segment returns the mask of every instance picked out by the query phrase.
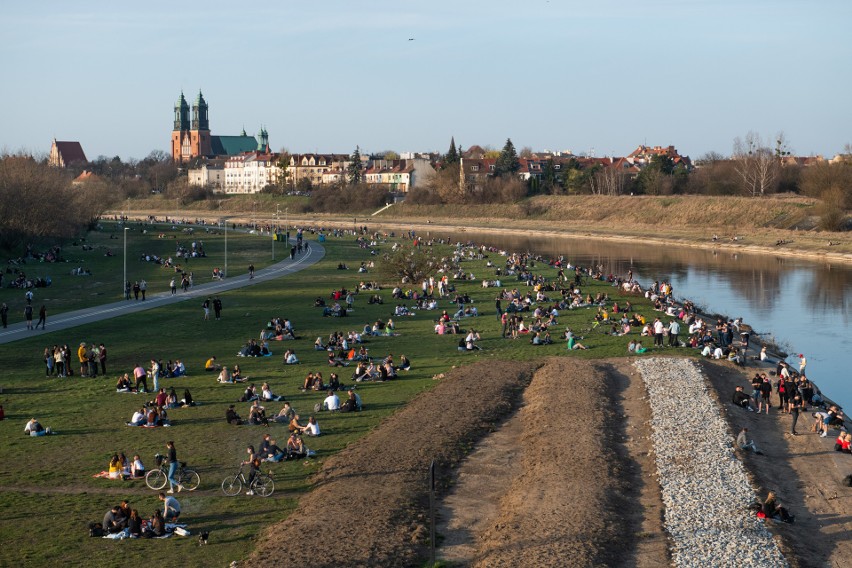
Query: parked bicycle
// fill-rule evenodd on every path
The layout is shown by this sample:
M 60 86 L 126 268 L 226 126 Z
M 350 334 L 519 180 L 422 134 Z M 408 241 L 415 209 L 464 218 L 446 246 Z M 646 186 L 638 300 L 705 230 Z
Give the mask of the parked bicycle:
M 252 494 L 268 497 L 274 493 L 274 480 L 270 474 L 257 471 L 250 485 L 243 470 L 243 464 L 237 472 L 234 476 L 227 477 L 222 483 L 222 489 L 225 494 L 229 496 L 234 496 L 240 493 L 244 484 Z
M 155 455 L 155 463 L 157 468 L 148 472 L 145 477 L 146 483 L 152 490 L 161 490 L 168 484 L 168 473 L 169 465 L 164 457 L 159 453 Z M 194 470 L 186 468 L 186 462 L 179 462 L 174 479 L 185 489 L 191 491 L 195 490 L 200 484 L 200 475 Z

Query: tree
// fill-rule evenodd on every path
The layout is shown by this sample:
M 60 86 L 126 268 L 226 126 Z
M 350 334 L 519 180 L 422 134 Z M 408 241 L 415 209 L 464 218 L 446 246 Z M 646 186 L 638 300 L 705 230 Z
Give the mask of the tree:
M 392 150 L 389 150 L 382 153 L 383 155 L 384 160 L 391 161 L 400 159 L 400 155 L 396 152 Z
M 394 251 L 383 254 L 379 267 L 379 272 L 390 281 L 402 283 L 416 283 L 435 274 L 440 265 L 440 261 L 432 247 L 416 247 L 410 244 L 405 244 Z
M 495 176 L 500 177 L 506 175 L 514 175 L 520 168 L 520 163 L 518 159 L 517 153 L 511 139 L 507 139 L 506 144 L 505 144 L 496 161 L 495 168 Z
M 460 181 L 460 163 L 454 163 L 442 169 L 428 179 L 424 187 L 432 194 L 439 198 L 441 202 L 453 204 L 462 203 L 465 201 L 465 190 Z
M 671 157 L 663 154 L 655 154 L 652 158 L 649 164 L 644 167 L 637 178 L 637 186 L 640 191 L 648 195 L 661 195 L 673 193 L 673 186 L 672 173 L 674 169 L 674 164 Z
M 629 176 L 617 167 L 610 166 L 600 168 L 589 177 L 589 183 L 592 194 L 601 195 L 610 195 L 612 196 L 625 194 L 630 181 Z
M 442 165 L 442 170 L 454 164 L 459 163 L 460 159 L 460 147 L 457 151 L 455 143 L 454 138 L 455 137 L 451 137 L 451 141 L 449 149 L 447 153 L 443 156 Z
M 533 152 L 532 148 L 528 146 L 523 146 L 519 154 L 521 158 L 527 159 L 531 159 L 533 156 Z
M 540 186 L 542 193 L 551 194 L 557 193 L 558 186 L 557 182 L 555 166 L 553 158 L 551 157 L 545 163 L 543 167 Z
M 279 156 L 279 158 L 276 163 L 276 167 L 278 171 L 277 184 L 282 194 L 286 193 L 287 187 L 290 182 L 290 173 L 289 169 L 290 159 L 290 154 L 286 151 L 282 151 Z
M 774 151 L 767 146 L 758 134 L 751 131 L 746 136 L 744 140 L 737 137 L 734 142 L 733 155 L 735 162 L 735 168 L 740 179 L 743 192 L 753 197 L 765 195 L 773 190 L 780 166 L 779 153 L 787 150 L 781 148 L 781 137 Z
M 356 185 L 360 183 L 362 178 L 362 163 L 360 151 L 360 147 L 357 145 L 355 150 L 351 156 L 351 161 L 348 167 L 348 175 L 347 177 L 350 185 Z

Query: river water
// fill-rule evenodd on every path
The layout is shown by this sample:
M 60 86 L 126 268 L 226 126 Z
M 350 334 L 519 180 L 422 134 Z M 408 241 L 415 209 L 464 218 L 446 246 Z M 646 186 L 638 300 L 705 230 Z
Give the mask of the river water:
M 850 363 L 846 358 L 852 356 L 852 267 L 842 264 L 834 265 L 781 256 L 744 254 L 720 250 L 706 250 L 662 245 L 554 237 L 534 237 L 510 233 L 501 234 L 465 232 L 451 235 L 453 241 L 473 241 L 511 251 L 530 252 L 547 257 L 562 255 L 574 265 L 603 265 L 604 272 L 625 276 L 630 268 L 644 287 L 656 280 L 671 282 L 677 299 L 688 298 L 709 313 L 725 314 L 732 318 L 741 317 L 763 337 L 769 338 L 790 354 L 787 361 L 798 370 L 798 353 L 807 356 L 807 374 L 828 396 L 848 409 L 852 409 L 852 390 L 849 385 Z

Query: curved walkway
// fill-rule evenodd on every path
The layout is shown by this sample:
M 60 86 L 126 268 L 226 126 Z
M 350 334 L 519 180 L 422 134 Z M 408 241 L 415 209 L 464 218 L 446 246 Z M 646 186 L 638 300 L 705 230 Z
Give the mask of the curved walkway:
M 285 260 L 255 272 L 255 277 L 250 280 L 248 274 L 202 284 L 195 285 L 186 292 L 179 292 L 173 296 L 169 291 L 149 295 L 146 301 L 125 300 L 75 311 L 64 312 L 52 317 L 48 317 L 47 323 L 51 326 L 50 332 L 62 330 L 136 312 L 162 307 L 190 299 L 195 299 L 265 282 L 300 271 L 313 265 L 325 256 L 324 246 L 312 240 L 307 251 L 299 254 L 292 261 L 288 256 Z M 20 322 L 0 330 L 0 344 L 8 343 L 48 332 L 40 329 L 34 331 L 26 329 L 26 322 Z

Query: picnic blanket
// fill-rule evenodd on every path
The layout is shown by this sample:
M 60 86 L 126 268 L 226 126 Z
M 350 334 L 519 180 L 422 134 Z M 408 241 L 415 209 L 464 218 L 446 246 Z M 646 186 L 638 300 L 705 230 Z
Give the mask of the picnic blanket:
M 157 539 L 161 539 L 170 538 L 173 534 L 177 534 L 181 536 L 189 536 L 191 533 L 186 529 L 187 525 L 185 524 L 181 524 L 165 523 L 166 533 L 162 536 L 155 536 L 150 538 Z M 121 532 L 105 535 L 101 538 L 115 540 L 122 540 L 130 538 L 138 538 L 130 536 L 129 529 L 123 529 Z M 147 521 L 143 521 L 142 526 L 143 532 L 149 523 Z

